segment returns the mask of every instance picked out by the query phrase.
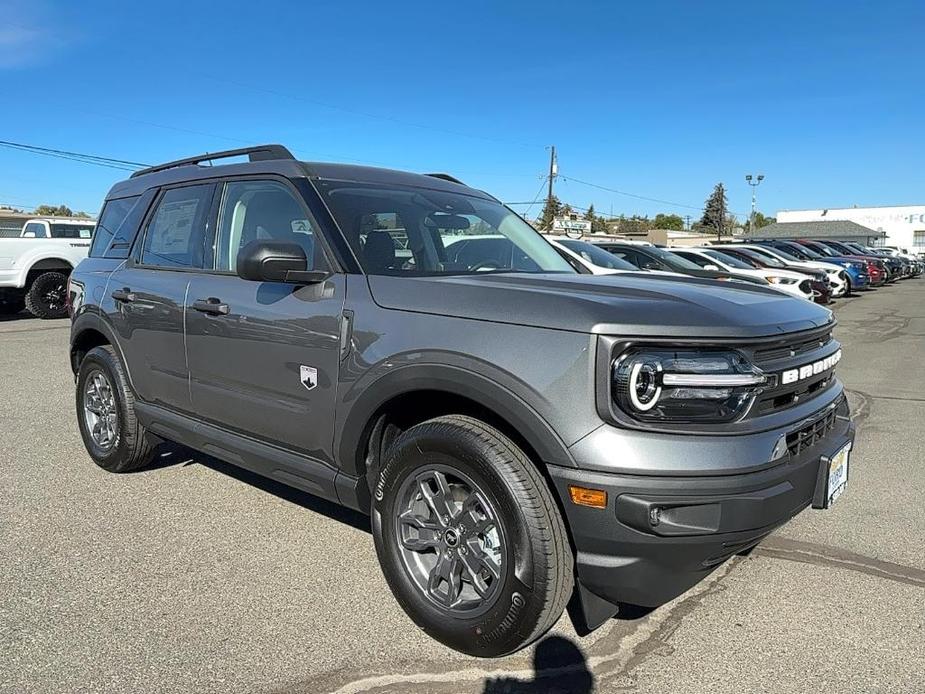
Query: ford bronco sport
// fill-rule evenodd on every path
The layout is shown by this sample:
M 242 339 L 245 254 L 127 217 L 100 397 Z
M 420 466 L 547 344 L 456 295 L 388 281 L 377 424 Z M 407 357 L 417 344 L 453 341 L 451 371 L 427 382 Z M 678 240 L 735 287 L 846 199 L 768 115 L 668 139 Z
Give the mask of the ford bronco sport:
M 170 440 L 371 515 L 374 544 L 387 582 L 410 619 L 442 643 L 469 654 L 497 657 L 530 644 L 554 624 L 566 607 L 581 630 L 594 629 L 626 605 L 657 606 L 682 593 L 735 553 L 745 551 L 807 506 L 828 507 L 845 488 L 853 429 L 842 385 L 833 373 L 841 354 L 831 311 L 756 285 L 638 274 L 595 276 L 576 273 L 540 234 L 496 199 L 443 174 L 422 175 L 350 165 L 299 162 L 283 147 L 273 145 L 185 159 L 138 172 L 111 188 L 89 254 L 70 277 L 71 347 L 79 428 L 89 455 L 103 469 L 119 473 L 144 466 L 157 442 Z M 202 166 L 235 155 L 250 161 Z

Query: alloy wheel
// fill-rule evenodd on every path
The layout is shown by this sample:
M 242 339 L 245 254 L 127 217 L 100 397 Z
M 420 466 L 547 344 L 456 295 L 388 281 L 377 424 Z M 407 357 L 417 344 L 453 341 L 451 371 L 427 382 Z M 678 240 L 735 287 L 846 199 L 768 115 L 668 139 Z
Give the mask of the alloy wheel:
M 116 400 L 109 379 L 102 371 L 94 370 L 86 379 L 83 397 L 83 407 L 86 426 L 94 443 L 103 450 L 110 450 L 118 439 L 119 425 Z
M 404 482 L 398 496 L 394 528 L 405 568 L 420 592 L 440 609 L 469 618 L 486 611 L 495 601 L 504 581 L 506 569 L 504 532 L 495 509 L 486 495 L 471 478 L 448 466 L 430 465 L 418 470 Z

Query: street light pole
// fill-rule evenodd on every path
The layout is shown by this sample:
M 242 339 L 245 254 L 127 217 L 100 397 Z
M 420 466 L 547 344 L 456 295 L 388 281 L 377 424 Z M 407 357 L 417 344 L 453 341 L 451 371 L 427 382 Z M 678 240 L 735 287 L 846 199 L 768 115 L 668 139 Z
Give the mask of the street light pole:
M 746 181 L 752 188 L 751 212 L 749 219 L 749 236 L 753 235 L 754 231 L 754 224 L 756 212 L 757 200 L 757 186 L 761 183 L 764 178 L 763 173 L 753 177 L 752 173 L 745 176 Z

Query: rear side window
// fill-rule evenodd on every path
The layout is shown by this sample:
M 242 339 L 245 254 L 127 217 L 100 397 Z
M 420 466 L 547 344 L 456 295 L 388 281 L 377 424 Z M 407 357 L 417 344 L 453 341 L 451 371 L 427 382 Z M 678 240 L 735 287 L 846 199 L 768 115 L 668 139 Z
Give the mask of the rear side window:
M 110 243 L 129 213 L 139 200 L 139 196 L 109 200 L 105 204 L 97 223 L 89 255 L 93 257 L 127 257 L 127 247 L 124 255 L 113 256 L 107 253 Z
M 40 223 L 29 223 L 25 225 L 23 232 L 25 235 L 32 238 L 46 238 L 47 234 L 44 225 Z
M 91 222 L 85 225 L 67 224 L 57 224 L 53 223 L 50 225 L 51 237 L 54 238 L 84 239 L 91 239 L 94 226 Z
M 182 269 L 203 268 L 206 260 L 205 240 L 208 213 L 211 207 L 214 185 L 208 184 L 169 189 L 161 196 L 147 229 L 141 256 L 141 264 L 158 267 Z

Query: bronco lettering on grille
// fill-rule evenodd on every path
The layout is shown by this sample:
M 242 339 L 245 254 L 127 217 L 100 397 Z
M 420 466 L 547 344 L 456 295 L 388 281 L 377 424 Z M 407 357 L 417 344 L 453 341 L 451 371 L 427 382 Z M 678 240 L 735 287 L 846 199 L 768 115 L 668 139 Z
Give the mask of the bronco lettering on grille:
M 834 367 L 840 361 L 842 354 L 840 349 L 831 355 L 821 360 L 802 366 L 798 368 L 785 371 L 781 374 L 781 383 L 785 385 L 817 375 Z

